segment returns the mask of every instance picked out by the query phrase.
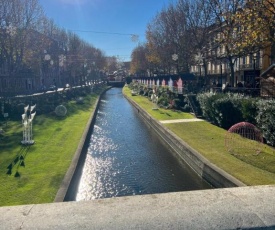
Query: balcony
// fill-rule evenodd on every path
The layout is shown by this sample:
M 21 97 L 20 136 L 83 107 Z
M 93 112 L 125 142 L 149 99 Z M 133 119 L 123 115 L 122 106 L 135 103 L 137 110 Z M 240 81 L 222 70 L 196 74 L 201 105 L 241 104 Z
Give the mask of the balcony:
M 220 75 L 221 74 L 221 70 L 219 69 L 215 69 L 213 70 L 209 70 L 207 71 L 208 75 Z M 228 73 L 228 69 L 226 68 L 224 69 L 222 69 L 222 74 Z
M 248 64 L 240 64 L 239 69 L 240 70 L 253 70 L 254 68 L 254 63 L 250 63 Z M 260 65 L 261 64 L 256 62 L 255 65 L 255 69 L 260 69 L 263 67 Z

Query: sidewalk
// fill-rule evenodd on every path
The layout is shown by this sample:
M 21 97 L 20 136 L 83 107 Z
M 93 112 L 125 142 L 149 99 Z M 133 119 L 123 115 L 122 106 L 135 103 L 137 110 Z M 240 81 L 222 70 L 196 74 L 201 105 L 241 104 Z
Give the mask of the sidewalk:
M 182 119 L 168 120 L 160 120 L 160 123 L 164 124 L 175 123 L 190 122 L 204 121 L 202 120 L 204 119 L 194 118 L 192 119 Z

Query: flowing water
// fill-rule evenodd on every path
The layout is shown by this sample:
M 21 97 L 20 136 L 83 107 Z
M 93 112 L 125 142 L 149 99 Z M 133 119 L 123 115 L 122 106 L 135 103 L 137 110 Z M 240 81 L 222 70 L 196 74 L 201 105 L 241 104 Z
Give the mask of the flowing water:
M 187 166 L 180 165 L 170 152 L 170 151 L 154 132 L 146 126 L 136 111 L 128 101 L 124 98 L 121 88 L 113 88 L 108 90 L 101 100 L 93 132 L 90 138 L 90 142 L 85 162 L 76 197 L 76 201 L 122 196 L 160 193 L 203 189 L 207 189 L 211 187 L 204 181 Z

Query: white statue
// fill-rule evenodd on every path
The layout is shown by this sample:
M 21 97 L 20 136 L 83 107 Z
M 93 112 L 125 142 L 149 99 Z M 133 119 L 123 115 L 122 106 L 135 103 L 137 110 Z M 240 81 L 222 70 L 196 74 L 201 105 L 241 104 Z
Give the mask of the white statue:
M 33 137 L 32 130 L 32 122 L 36 113 L 37 112 L 32 113 L 33 109 L 37 106 L 36 105 L 32 106 L 27 105 L 29 106 L 24 107 L 24 114 L 22 114 L 23 133 L 23 141 L 22 139 L 21 143 L 26 145 L 30 144 L 34 144 L 34 140 L 32 140 L 32 135 Z M 28 110 L 30 111 L 28 117 Z

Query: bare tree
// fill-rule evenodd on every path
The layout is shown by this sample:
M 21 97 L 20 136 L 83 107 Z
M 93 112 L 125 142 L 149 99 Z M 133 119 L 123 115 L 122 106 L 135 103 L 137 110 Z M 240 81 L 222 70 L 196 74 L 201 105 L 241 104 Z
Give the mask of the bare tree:
M 213 36 L 210 32 L 215 22 L 215 18 L 211 6 L 207 0 L 196 0 L 192 1 L 188 0 L 179 0 L 179 5 L 185 11 L 186 15 L 187 25 L 188 27 L 187 32 L 192 41 L 189 42 L 192 46 L 192 53 L 191 58 L 198 57 L 202 60 L 193 59 L 191 64 L 200 65 L 204 65 L 204 76 L 207 76 L 207 62 L 210 61 L 210 57 L 208 54 L 207 49 L 211 36 Z
M 7 66 L 9 74 L 11 75 L 25 68 L 25 61 L 24 57 L 27 46 L 29 31 L 35 28 L 37 21 L 43 16 L 43 12 L 37 0 L 3 0 L 0 7 L 1 15 L 1 39 L 1 51 L 2 65 L 4 61 Z
M 212 31 L 212 37 L 215 38 L 209 45 L 216 48 L 218 46 L 220 50 L 223 50 L 218 57 L 227 60 L 230 70 L 230 80 L 229 82 L 232 86 L 234 83 L 234 66 L 237 58 L 243 55 L 237 44 L 241 40 L 236 31 L 237 27 L 235 17 L 239 10 L 244 7 L 246 0 L 208 0 L 212 10 L 215 16 L 216 21 L 215 26 Z
M 130 69 L 132 74 L 135 74 L 144 76 L 147 74 L 147 70 L 151 69 L 150 68 L 149 64 L 146 57 L 147 53 L 147 49 L 146 45 L 142 45 L 140 44 L 134 49 L 131 55 L 131 62 Z

